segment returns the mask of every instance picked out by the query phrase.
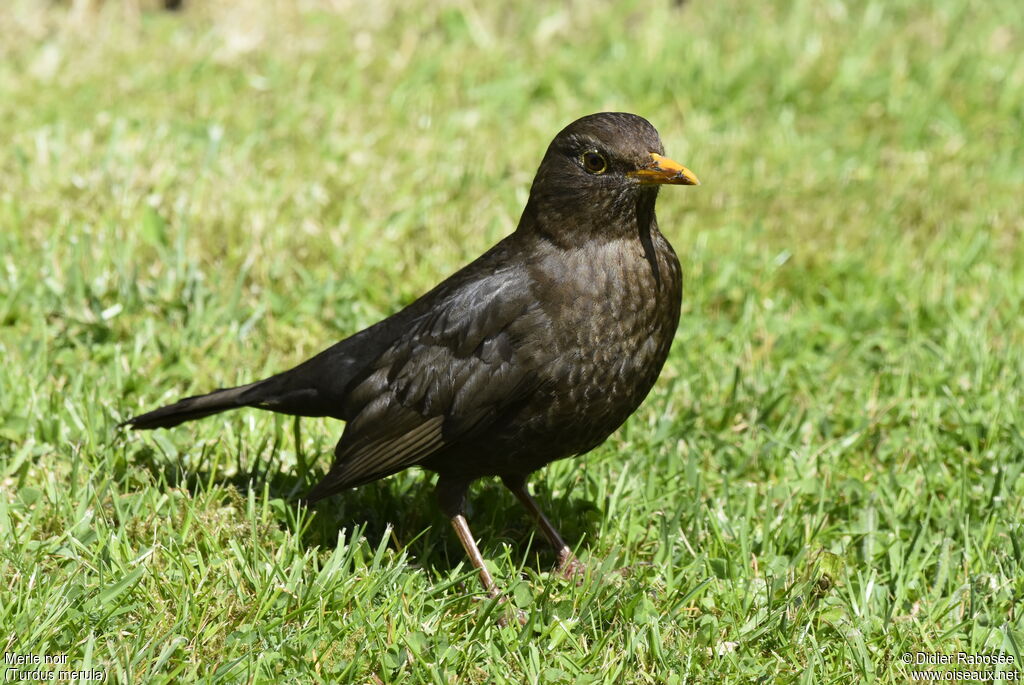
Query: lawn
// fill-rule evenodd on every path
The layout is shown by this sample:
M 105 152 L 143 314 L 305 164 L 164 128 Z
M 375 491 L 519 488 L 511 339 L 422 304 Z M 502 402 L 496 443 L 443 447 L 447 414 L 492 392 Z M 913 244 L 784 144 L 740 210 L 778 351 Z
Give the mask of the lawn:
M 978 667 L 905 664 L 906 653 L 1014 658 L 1002 671 L 1024 677 L 1024 324 L 1024 2 L 581 1 L 560 6 L 525 2 L 189 1 L 181 13 L 134 8 L 131 0 L 109 0 L 97 11 L 41 0 L 8 0 L 0 14 L 0 628 L 6 682 L 61 669 L 102 674 L 108 682 L 577 683 L 889 683 Z M 704 185 L 661 193 L 658 218 L 684 265 L 683 314 L 669 361 L 650 397 L 621 430 L 585 458 L 556 463 L 533 477 L 534 492 L 589 570 L 578 584 L 551 572 L 554 556 L 513 497 L 494 481 L 474 486 L 470 521 L 499 583 L 529 618 L 525 626 L 500 627 L 422 471 L 412 470 L 334 498 L 309 511 L 292 502 L 326 470 L 342 424 L 242 410 L 152 434 L 117 430 L 119 420 L 187 394 L 251 381 L 285 368 L 402 307 L 515 228 L 534 172 L 551 137 L 573 118 L 602 109 L 638 112 L 659 127 L 668 155 L 694 170 Z

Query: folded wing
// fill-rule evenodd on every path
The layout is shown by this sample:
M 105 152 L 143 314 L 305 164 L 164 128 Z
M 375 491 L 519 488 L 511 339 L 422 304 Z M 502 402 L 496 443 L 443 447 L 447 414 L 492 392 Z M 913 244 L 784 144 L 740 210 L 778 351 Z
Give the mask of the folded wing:
M 530 291 L 525 270 L 501 271 L 458 288 L 412 322 L 405 333 L 391 344 L 366 370 L 366 374 L 346 396 L 344 414 L 350 418 L 335 452 L 335 464 L 323 480 L 306 497 L 313 502 L 349 487 L 376 480 L 423 461 L 447 447 L 486 431 L 508 411 L 536 391 L 544 381 L 536 372 L 544 347 L 545 315 Z

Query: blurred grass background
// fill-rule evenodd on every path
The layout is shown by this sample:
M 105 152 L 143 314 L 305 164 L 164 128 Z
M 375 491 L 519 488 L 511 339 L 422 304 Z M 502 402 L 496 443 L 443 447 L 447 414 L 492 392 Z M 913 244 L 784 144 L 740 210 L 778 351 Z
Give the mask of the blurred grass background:
M 71 668 L 103 668 L 114 682 L 226 681 L 423 682 L 905 682 L 905 651 L 1022 654 L 1022 392 L 1024 4 L 956 0 L 876 2 L 486 2 L 198 1 L 169 13 L 143 2 L 9 0 L 0 11 L 0 484 L 0 637 L 11 654 L 66 654 Z M 341 425 L 242 412 L 155 434 L 123 435 L 113 425 L 144 407 L 284 369 L 401 307 L 514 229 L 536 167 L 551 137 L 573 118 L 599 110 L 636 111 L 660 129 L 668 154 L 696 171 L 704 186 L 661 194 L 658 217 L 687 274 L 683 316 L 670 360 L 651 398 L 620 432 L 586 459 L 555 464 L 535 478 L 535 491 L 592 571 L 578 587 L 547 573 L 553 558 L 512 498 L 491 482 L 475 487 L 472 525 L 501 583 L 531 618 L 524 629 L 498 628 L 421 474 L 408 472 L 337 498 L 311 515 L 286 502 L 324 470 Z

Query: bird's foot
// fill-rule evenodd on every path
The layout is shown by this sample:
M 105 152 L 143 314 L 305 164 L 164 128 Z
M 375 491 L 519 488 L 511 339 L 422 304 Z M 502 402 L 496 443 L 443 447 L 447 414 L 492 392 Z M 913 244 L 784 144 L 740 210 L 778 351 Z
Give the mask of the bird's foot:
M 564 547 L 559 553 L 559 561 L 557 567 L 557 571 L 562 578 L 569 580 L 581 580 L 586 571 L 586 566 L 578 560 L 568 547 Z
M 495 623 L 502 628 L 514 625 L 525 626 L 528 621 L 528 614 L 514 605 L 506 595 L 501 594 L 494 588 L 490 593 L 490 598 L 495 601 L 497 605 L 493 611 L 499 615 Z
M 500 608 L 501 614 L 497 621 L 497 625 L 502 628 L 515 625 L 524 626 L 528 623 L 528 614 L 524 611 L 512 605 L 506 601 L 502 599 Z

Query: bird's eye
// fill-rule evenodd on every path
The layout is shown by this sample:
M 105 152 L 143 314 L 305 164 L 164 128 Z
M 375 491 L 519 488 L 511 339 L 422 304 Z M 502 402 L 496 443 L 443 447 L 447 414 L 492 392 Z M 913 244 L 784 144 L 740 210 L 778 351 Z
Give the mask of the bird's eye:
M 586 152 L 581 155 L 580 159 L 583 166 L 586 171 L 592 174 L 600 174 L 606 171 L 607 167 L 607 163 L 604 157 L 596 151 L 592 150 Z

